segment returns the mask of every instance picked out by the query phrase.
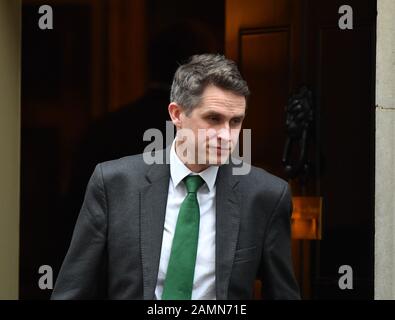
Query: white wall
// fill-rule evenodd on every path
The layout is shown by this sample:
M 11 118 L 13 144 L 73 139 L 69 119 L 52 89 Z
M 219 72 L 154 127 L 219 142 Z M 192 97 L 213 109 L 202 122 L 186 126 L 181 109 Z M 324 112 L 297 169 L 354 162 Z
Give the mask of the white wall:
M 376 173 L 375 224 L 375 299 L 395 299 L 395 0 L 378 0 L 377 49 L 376 84 Z
M 0 0 L 0 299 L 18 299 L 19 253 L 19 205 L 20 131 L 20 60 L 21 6 L 20 0 Z

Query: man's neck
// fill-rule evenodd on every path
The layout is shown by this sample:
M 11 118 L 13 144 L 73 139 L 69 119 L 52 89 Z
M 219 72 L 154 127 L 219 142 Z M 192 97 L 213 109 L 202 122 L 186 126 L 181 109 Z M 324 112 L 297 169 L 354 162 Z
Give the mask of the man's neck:
M 185 158 L 178 152 L 177 145 L 178 141 L 176 141 L 175 146 L 174 144 L 176 154 L 183 164 L 190 170 L 195 173 L 198 173 L 203 171 L 209 167 L 209 165 L 207 164 L 189 164 Z

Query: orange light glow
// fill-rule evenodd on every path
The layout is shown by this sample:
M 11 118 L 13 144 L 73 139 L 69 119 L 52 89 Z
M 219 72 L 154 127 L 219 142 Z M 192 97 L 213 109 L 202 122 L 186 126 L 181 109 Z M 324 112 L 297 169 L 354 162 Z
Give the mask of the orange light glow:
M 322 212 L 322 197 L 293 197 L 293 213 L 291 219 L 291 224 L 292 238 L 296 239 L 321 240 Z

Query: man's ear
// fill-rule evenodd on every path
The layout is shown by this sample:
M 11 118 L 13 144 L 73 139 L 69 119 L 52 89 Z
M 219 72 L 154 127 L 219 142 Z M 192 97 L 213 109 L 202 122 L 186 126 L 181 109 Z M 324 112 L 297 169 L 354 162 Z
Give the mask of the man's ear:
M 173 102 L 171 102 L 168 107 L 168 111 L 171 119 L 174 125 L 177 129 L 180 129 L 181 127 L 182 122 L 181 121 L 181 114 L 183 111 L 181 107 L 177 103 Z

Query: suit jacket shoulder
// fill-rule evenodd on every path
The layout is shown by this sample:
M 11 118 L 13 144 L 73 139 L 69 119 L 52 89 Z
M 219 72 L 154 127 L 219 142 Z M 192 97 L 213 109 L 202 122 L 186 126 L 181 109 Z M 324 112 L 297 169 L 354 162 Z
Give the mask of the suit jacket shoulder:
M 155 179 L 169 173 L 169 165 L 165 162 L 166 150 L 160 150 L 154 154 L 148 153 L 144 153 L 131 156 L 128 156 L 113 160 L 100 163 L 99 165 L 102 169 L 103 177 L 106 182 L 120 182 L 126 179 L 133 181 L 138 187 L 140 183 L 147 182 L 146 178 L 150 179 Z M 159 161 L 156 163 L 152 163 L 154 158 Z
M 267 191 L 277 193 L 281 193 L 288 184 L 288 182 L 279 177 L 278 177 L 259 167 L 251 166 L 251 170 L 247 175 L 243 175 L 239 176 L 241 181 L 246 188 L 251 188 L 255 189 L 256 188 L 260 189 L 263 188 Z
M 118 179 L 127 176 L 128 178 L 139 179 L 143 178 L 149 167 L 143 160 L 143 154 L 137 154 L 139 155 L 128 156 L 117 159 L 104 162 L 98 164 L 101 168 L 103 172 L 104 177 L 111 180 L 114 179 Z

